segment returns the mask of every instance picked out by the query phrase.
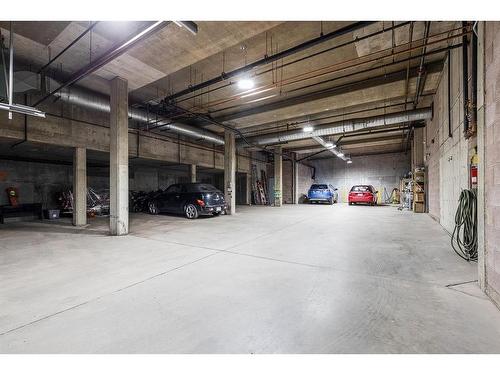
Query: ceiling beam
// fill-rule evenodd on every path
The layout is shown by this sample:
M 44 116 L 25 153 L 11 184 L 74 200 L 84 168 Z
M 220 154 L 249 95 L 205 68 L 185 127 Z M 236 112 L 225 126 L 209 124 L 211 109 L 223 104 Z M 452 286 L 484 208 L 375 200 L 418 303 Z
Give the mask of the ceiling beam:
M 221 122 L 234 120 L 253 115 L 280 109 L 317 100 L 326 98 L 337 95 L 379 86 L 385 84 L 401 81 L 406 79 L 407 70 L 403 69 L 398 71 L 352 82 L 329 88 L 293 97 L 279 101 L 265 104 L 259 106 L 238 111 L 233 113 L 218 117 L 217 120 Z M 443 60 L 427 64 L 427 73 L 436 73 L 441 71 L 443 67 Z M 410 69 L 410 77 L 416 77 L 418 73 L 416 68 Z
M 264 58 L 229 72 L 222 72 L 219 76 L 195 85 L 189 87 L 174 94 L 165 97 L 163 101 L 170 102 L 184 95 L 200 90 L 209 86 L 223 81 L 242 74 L 262 65 L 266 65 L 284 58 L 327 41 L 352 32 L 377 22 L 375 21 L 363 21 L 351 24 L 329 33 L 307 41 L 283 51 L 277 53 L 270 56 L 265 56 Z

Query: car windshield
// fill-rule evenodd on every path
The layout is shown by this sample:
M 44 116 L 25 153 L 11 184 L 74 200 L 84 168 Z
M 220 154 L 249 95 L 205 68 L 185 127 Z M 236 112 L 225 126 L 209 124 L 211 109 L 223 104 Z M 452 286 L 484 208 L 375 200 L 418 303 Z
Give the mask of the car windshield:
M 313 184 L 310 189 L 328 189 L 328 186 L 325 184 Z
M 187 192 L 220 192 L 217 188 L 210 184 L 201 183 L 199 184 L 187 184 L 186 187 Z
M 367 185 L 360 185 L 356 186 L 353 186 L 351 190 L 353 192 L 370 192 L 371 190 L 369 186 Z

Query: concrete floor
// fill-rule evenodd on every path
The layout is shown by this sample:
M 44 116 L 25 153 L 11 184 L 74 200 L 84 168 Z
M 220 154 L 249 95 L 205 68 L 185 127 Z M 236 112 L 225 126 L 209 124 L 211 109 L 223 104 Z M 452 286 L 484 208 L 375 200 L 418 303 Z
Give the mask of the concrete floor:
M 463 262 L 451 251 L 448 234 L 427 215 L 398 211 L 393 207 L 362 207 L 339 204 L 272 207 L 239 207 L 237 215 L 191 221 L 179 217 L 136 214 L 131 216 L 132 235 L 118 238 L 107 236 L 106 219 L 94 219 L 88 229 L 75 229 L 66 222 L 17 222 L 0 226 L 0 353 L 469 353 L 500 352 L 500 312 L 479 290 L 475 282 L 452 287 L 446 285 L 476 280 L 476 265 Z

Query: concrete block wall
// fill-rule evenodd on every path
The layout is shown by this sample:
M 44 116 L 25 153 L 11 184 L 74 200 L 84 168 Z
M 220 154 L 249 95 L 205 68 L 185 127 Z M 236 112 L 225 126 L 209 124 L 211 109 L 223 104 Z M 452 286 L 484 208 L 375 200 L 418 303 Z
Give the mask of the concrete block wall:
M 299 198 L 298 203 L 303 203 L 308 191 L 310 187 L 315 181 L 312 177 L 313 175 L 313 168 L 303 164 L 299 163 L 297 165 L 297 194 Z
M 462 49 L 451 50 L 450 94 L 451 126 L 451 137 L 449 132 L 448 99 L 448 60 L 446 61 L 434 100 L 434 116 L 432 120 L 427 122 L 425 130 L 425 163 L 427 171 L 427 204 L 430 215 L 440 222 L 445 229 L 451 233 L 455 227 L 454 219 L 461 190 L 469 188 L 469 161 L 475 151 L 476 141 L 475 137 L 468 140 L 463 135 L 464 111 L 463 87 L 462 78 Z
M 329 183 L 338 188 L 340 202 L 347 202 L 347 195 L 352 186 L 358 184 L 372 184 L 379 192 L 380 201 L 384 195 L 384 188 L 389 196 L 394 188 L 399 188 L 400 180 L 410 169 L 411 158 L 410 153 L 391 153 L 386 154 L 363 156 L 356 156 L 352 157 L 353 163 L 349 164 L 338 158 L 333 158 L 314 160 L 310 162 L 316 169 L 315 183 Z
M 488 295 L 500 306 L 500 22 L 486 22 L 485 29 L 485 43 L 484 47 L 485 69 L 485 88 L 484 111 L 485 115 L 484 150 L 484 174 L 485 178 L 484 197 L 484 238 L 485 276 L 485 288 Z
M 283 160 L 282 173 L 282 199 L 283 203 L 289 204 L 293 203 L 293 165 L 292 161 L 288 160 Z
M 172 184 L 179 183 L 190 182 L 190 181 L 186 166 L 186 171 L 176 170 L 170 170 L 162 168 L 148 167 L 140 167 L 131 166 L 129 176 L 129 186 L 130 190 L 141 191 L 149 191 L 161 189 L 165 189 Z M 202 181 L 202 180 L 207 181 L 207 175 L 198 171 L 197 176 L 197 180 Z M 210 183 L 213 183 L 213 177 L 209 174 L 209 179 Z
M 302 203 L 306 195 L 309 188 L 314 181 L 312 178 L 313 170 L 312 168 L 301 163 L 297 163 L 297 190 L 298 196 L 303 198 L 299 199 L 299 203 Z M 283 160 L 282 179 L 282 185 L 283 193 L 282 191 L 283 203 L 289 204 L 293 203 L 293 171 L 292 162 L 289 160 Z M 266 171 L 266 176 L 268 179 L 268 185 L 273 181 L 274 175 L 273 163 L 267 163 L 262 159 L 260 162 L 257 155 L 253 155 L 254 159 L 251 161 L 255 166 L 256 164 L 258 179 L 261 179 L 261 170 Z
M 41 202 L 44 208 L 57 208 L 57 202 L 56 197 L 58 192 L 71 187 L 73 183 L 73 169 L 72 165 L 5 160 L 0 160 L 0 205 L 8 204 L 8 199 L 5 191 L 6 187 L 15 186 L 19 189 L 20 202 L 25 203 Z M 161 168 L 131 166 L 129 176 L 129 189 L 148 191 L 166 188 L 172 184 L 189 181 L 188 170 L 184 171 Z M 105 167 L 89 167 L 87 171 L 88 179 L 88 186 L 97 189 L 109 189 L 109 169 Z M 214 184 L 216 183 L 214 174 L 210 173 L 198 172 L 198 180 Z
M 72 165 L 58 165 L 43 163 L 38 163 L 4 160 L 0 160 L 0 205 L 4 205 L 9 204 L 7 195 L 5 189 L 12 186 L 17 188 L 19 192 L 19 203 L 26 203 L 41 202 L 45 208 L 57 208 L 56 193 L 66 188 L 72 184 Z
M 307 195 L 307 192 L 314 181 L 312 178 L 313 174 L 313 168 L 301 163 L 297 163 L 297 189 L 298 203 L 302 203 Z M 293 186 L 293 165 L 292 161 L 288 160 L 284 160 L 283 163 L 283 203 L 292 204 L 294 191 Z

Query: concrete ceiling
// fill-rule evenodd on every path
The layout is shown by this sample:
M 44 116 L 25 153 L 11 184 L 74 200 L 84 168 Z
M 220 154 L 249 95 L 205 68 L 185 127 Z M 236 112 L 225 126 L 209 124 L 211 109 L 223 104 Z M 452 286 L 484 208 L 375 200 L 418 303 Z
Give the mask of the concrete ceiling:
M 239 78 L 224 81 L 175 99 L 176 110 L 171 113 L 178 115 L 180 108 L 197 113 L 210 115 L 214 119 L 254 135 L 300 127 L 307 121 L 314 125 L 344 118 L 362 117 L 400 111 L 410 107 L 415 95 L 419 55 L 422 51 L 425 22 L 421 21 L 406 24 L 392 31 L 385 30 L 402 22 L 379 22 L 299 52 L 271 64 L 261 65 L 246 74 L 254 80 L 257 89 L 244 96 L 236 83 Z M 165 97 L 207 80 L 310 40 L 348 25 L 353 22 L 296 21 L 290 22 L 197 22 L 200 31 L 195 36 L 171 23 L 82 81 L 78 84 L 103 93 L 108 92 L 108 80 L 118 75 L 128 80 L 131 102 L 136 104 L 157 103 Z M 75 39 L 91 23 L 87 22 L 14 22 L 16 57 L 35 66 L 41 66 Z M 101 22 L 57 61 L 61 75 L 72 73 L 102 54 L 114 44 L 144 27 L 145 22 Z M 426 56 L 423 93 L 417 107 L 429 106 L 440 79 L 445 51 Z M 458 22 L 431 22 L 427 53 L 458 43 L 460 39 L 444 40 L 450 30 L 459 27 Z M 367 143 L 362 147 L 364 151 L 403 148 L 405 134 L 401 132 L 401 142 Z M 204 127 L 215 132 L 221 132 L 222 128 L 181 114 L 178 120 Z M 311 141 L 300 141 L 284 145 L 286 149 L 316 145 Z M 0 22 L 2 36 L 8 37 L 8 22 Z M 357 40 L 377 31 L 378 35 L 362 40 Z M 352 152 L 360 152 L 351 144 Z
M 187 66 L 230 47 L 279 24 L 279 22 L 198 22 L 199 32 L 196 36 L 172 23 L 134 47 L 84 80 L 79 84 L 104 93 L 108 91 L 107 85 L 99 84 L 100 79 L 109 80 L 117 75 L 127 79 L 132 96 L 135 91 Z M 14 41 L 16 58 L 37 66 L 42 66 L 79 36 L 89 26 L 91 22 L 30 22 L 18 21 L 13 23 Z M 108 22 L 101 22 L 89 33 L 75 44 L 54 63 L 54 68 L 68 74 L 73 73 L 101 55 L 114 44 L 134 35 L 145 26 L 145 22 Z M 8 41 L 10 22 L 0 22 L 0 28 L 3 35 Z M 157 88 L 153 85 L 155 94 Z

